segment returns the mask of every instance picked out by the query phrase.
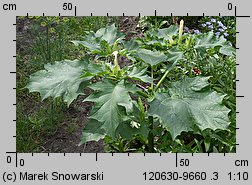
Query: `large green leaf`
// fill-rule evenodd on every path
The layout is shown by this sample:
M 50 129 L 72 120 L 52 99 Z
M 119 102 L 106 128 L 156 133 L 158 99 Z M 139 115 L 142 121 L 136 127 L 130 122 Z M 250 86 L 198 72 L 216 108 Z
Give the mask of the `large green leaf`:
M 151 65 L 152 66 L 154 66 L 162 62 L 166 61 L 167 57 L 163 52 L 157 51 L 153 51 L 145 49 L 139 49 L 137 53 L 136 52 L 136 57 Z
M 106 69 L 106 66 L 102 64 L 96 64 L 92 62 L 90 62 L 87 66 L 85 71 L 83 75 L 81 77 L 85 78 L 86 77 L 102 76 L 111 72 L 108 71 L 108 69 Z
M 219 37 L 216 37 L 213 32 L 207 32 L 209 33 L 202 34 L 197 36 L 196 38 L 196 42 L 194 48 L 197 49 L 204 50 L 208 48 L 213 48 L 217 46 L 223 46 L 225 44 L 226 40 L 223 36 Z
M 121 42 L 124 36 L 125 35 L 117 31 L 117 29 L 114 24 L 111 25 L 100 29 L 95 33 L 91 31 L 87 35 L 83 36 L 83 40 L 79 41 L 76 40 L 71 42 L 73 43 L 78 46 L 78 45 L 82 45 L 83 46 L 89 50 L 88 52 L 92 54 L 96 54 L 96 56 L 97 58 L 104 57 L 111 55 L 114 50 L 116 49 L 117 45 L 116 43 Z
M 178 48 L 180 47 L 175 47 L 169 50 L 168 51 L 167 59 L 168 61 L 173 63 L 178 61 L 179 60 L 183 59 L 183 52 Z
M 128 77 L 129 77 L 135 80 L 140 80 L 144 82 L 151 83 L 153 82 L 153 79 L 147 75 L 146 74 L 147 68 L 142 69 L 136 68 L 138 67 L 133 67 L 132 71 L 130 71 L 129 75 L 128 73 Z
M 221 47 L 219 51 L 221 53 L 228 56 L 234 56 L 236 51 L 234 47 L 227 45 L 225 45 Z
M 139 47 L 139 43 L 135 40 L 131 40 L 123 42 L 123 44 L 124 48 L 125 48 L 129 51 L 133 51 L 138 49 Z
M 99 141 L 99 140 L 104 138 L 105 136 L 105 132 L 101 127 L 103 123 L 98 121 L 94 119 L 90 119 L 86 124 L 86 125 L 83 130 L 80 143 L 81 144 L 85 143 L 89 141 Z
M 113 137 L 115 136 L 115 132 L 118 126 L 121 121 L 123 112 L 125 111 L 121 111 L 120 106 L 125 107 L 126 110 L 129 111 L 132 109 L 132 102 L 131 98 L 129 94 L 129 91 L 135 91 L 134 87 L 125 85 L 123 81 L 119 82 L 120 83 L 115 83 L 109 80 L 104 80 L 104 81 L 93 84 L 90 86 L 95 92 L 86 98 L 84 101 L 90 101 L 95 103 L 95 105 L 92 111 L 90 118 L 98 120 L 98 121 L 103 123 L 102 127 L 100 128 L 104 129 L 106 134 L 111 136 Z
M 80 85 L 84 83 L 81 83 L 90 79 L 88 78 L 80 78 L 82 72 L 87 64 L 86 65 L 86 61 L 81 61 L 75 60 L 73 61 L 67 60 L 61 62 L 57 61 L 53 64 L 48 63 L 44 67 L 45 69 L 37 72 L 30 76 L 30 80 L 26 87 L 31 92 L 39 92 L 43 101 L 45 98 L 51 97 L 55 98 L 61 96 L 62 96 L 65 102 L 69 105 L 75 99 L 76 99 L 79 94 L 83 94 L 79 90 Z
M 100 37 L 102 41 L 103 40 L 108 41 L 109 45 L 113 45 L 116 41 L 117 39 L 121 39 L 123 38 L 123 34 L 118 32 L 116 26 L 115 28 L 115 24 L 113 24 L 104 28 L 99 29 L 96 33 L 95 35 L 96 37 Z
M 163 38 L 167 40 L 169 40 L 172 36 L 177 34 L 178 32 L 178 27 L 174 25 L 169 26 L 171 27 L 155 30 L 154 30 L 149 33 L 153 36 L 157 36 L 159 38 Z
M 168 51 L 167 59 L 169 62 L 166 67 L 167 67 L 167 70 L 170 71 L 175 67 L 179 60 L 184 60 L 184 56 L 182 51 L 177 47 L 175 47 L 169 50 Z
M 216 92 L 210 90 L 208 81 L 209 77 L 197 77 L 193 78 L 186 78 L 181 81 L 173 83 L 168 93 L 156 94 L 156 98 L 150 104 L 149 114 L 160 118 L 161 123 L 164 127 L 168 128 L 174 140 L 182 131 L 192 131 L 196 127 L 202 130 L 209 128 L 213 130 L 220 129 L 227 129 L 229 123 L 228 114 L 230 110 L 223 105 L 222 106 L 222 102 L 224 95 L 217 94 Z
M 94 53 L 95 52 L 97 52 L 101 50 L 100 41 L 100 40 L 96 38 L 94 33 L 92 32 L 89 33 L 89 34 L 83 37 L 83 41 L 76 41 L 78 40 L 70 41 L 74 44 L 78 46 L 79 45 L 81 45 L 85 47 L 90 50 L 90 51 Z

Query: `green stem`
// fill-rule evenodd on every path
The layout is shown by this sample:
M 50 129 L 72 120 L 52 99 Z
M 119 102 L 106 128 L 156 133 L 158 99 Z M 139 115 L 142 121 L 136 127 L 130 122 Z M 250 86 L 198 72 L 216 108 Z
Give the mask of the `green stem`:
M 157 90 L 166 77 L 168 75 L 169 71 L 168 69 L 159 81 L 157 85 L 154 90 L 154 92 Z
M 138 94 L 146 98 L 149 98 L 148 94 L 142 91 L 137 91 Z
M 149 152 L 154 153 L 155 152 L 154 147 L 154 136 L 152 132 L 153 130 L 153 117 L 150 116 L 148 119 L 149 119 L 150 125 L 150 131 L 148 135 L 148 148 Z
M 154 76 L 153 71 L 153 66 L 151 66 L 151 78 L 153 79 Z M 151 85 L 151 89 L 153 92 L 153 88 L 154 84 L 152 81 Z

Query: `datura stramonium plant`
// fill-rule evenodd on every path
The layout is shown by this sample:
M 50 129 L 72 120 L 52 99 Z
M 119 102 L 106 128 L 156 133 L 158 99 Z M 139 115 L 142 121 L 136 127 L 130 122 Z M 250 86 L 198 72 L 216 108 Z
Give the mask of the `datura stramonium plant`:
M 210 88 L 209 79 L 212 77 L 200 75 L 192 77 L 186 75 L 179 77 L 177 81 L 169 82 L 167 78 L 171 71 L 178 67 L 183 68 L 179 65 L 193 60 L 197 62 L 196 58 L 188 58 L 188 56 L 202 56 L 207 50 L 212 49 L 215 55 L 221 55 L 224 57 L 234 57 L 234 48 L 230 47 L 224 37 L 217 37 L 211 32 L 198 35 L 187 34 L 183 36 L 183 31 L 184 21 L 181 19 L 179 28 L 174 25 L 167 28 L 152 30 L 145 37 L 134 40 L 126 41 L 123 39 L 125 35 L 117 31 L 114 24 L 101 29 L 96 32 L 91 32 L 84 36 L 82 41 L 72 41 L 76 45 L 81 45 L 85 47 L 87 55 L 92 57 L 81 60 L 73 60 L 57 61 L 54 63 L 45 65 L 43 70 L 37 72 L 30 76 L 30 81 L 26 87 L 32 92 L 40 92 L 42 100 L 51 97 L 55 98 L 61 96 L 68 106 L 80 95 L 82 95 L 84 88 L 88 87 L 93 89 L 93 93 L 88 96 L 84 101 L 94 102 L 88 121 L 85 125 L 80 143 L 84 143 L 88 141 L 97 141 L 104 138 L 105 136 L 109 136 L 114 139 L 119 138 L 130 139 L 136 136 L 141 137 L 143 141 L 149 145 L 148 150 L 152 152 L 157 151 L 154 146 L 157 139 L 152 135 L 159 129 L 164 131 L 160 133 L 169 133 L 173 141 L 183 132 L 189 132 L 200 133 L 207 129 L 213 130 L 227 130 L 230 122 L 228 116 L 230 109 L 223 105 L 222 101 L 225 95 L 218 93 Z M 120 69 L 118 62 L 118 55 L 120 55 L 131 60 L 130 65 Z M 99 80 L 91 83 L 92 78 L 99 77 Z M 113 65 L 111 61 L 111 55 L 114 60 Z M 191 48 L 188 51 L 186 47 Z

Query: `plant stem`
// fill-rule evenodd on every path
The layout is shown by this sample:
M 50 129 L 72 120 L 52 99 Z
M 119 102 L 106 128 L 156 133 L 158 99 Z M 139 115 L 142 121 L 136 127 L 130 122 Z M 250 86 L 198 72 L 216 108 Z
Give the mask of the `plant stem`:
M 159 81 L 157 85 L 154 90 L 154 92 L 157 90 L 166 77 L 168 75 L 169 71 L 168 69 Z
M 153 71 L 153 66 L 151 66 L 151 78 L 153 79 L 154 76 Z M 153 92 L 153 88 L 154 84 L 152 81 L 151 85 L 151 89 Z
M 149 119 L 150 125 L 150 131 L 148 135 L 148 148 L 149 152 L 154 153 L 155 152 L 154 147 L 154 137 L 152 132 L 153 130 L 153 117 L 150 116 L 148 119 Z
M 146 98 L 149 98 L 148 94 L 142 91 L 137 91 L 138 94 Z

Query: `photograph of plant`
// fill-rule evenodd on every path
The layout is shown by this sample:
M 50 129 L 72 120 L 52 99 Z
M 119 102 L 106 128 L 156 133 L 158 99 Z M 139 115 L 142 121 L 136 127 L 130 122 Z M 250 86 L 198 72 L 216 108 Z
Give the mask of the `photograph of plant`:
M 187 153 L 229 153 L 236 152 L 236 17 L 183 17 L 179 16 L 171 17 L 167 16 L 117 17 L 33 17 L 17 17 L 17 152 L 117 152 L 121 153 L 130 152 L 168 153 L 172 152 Z

